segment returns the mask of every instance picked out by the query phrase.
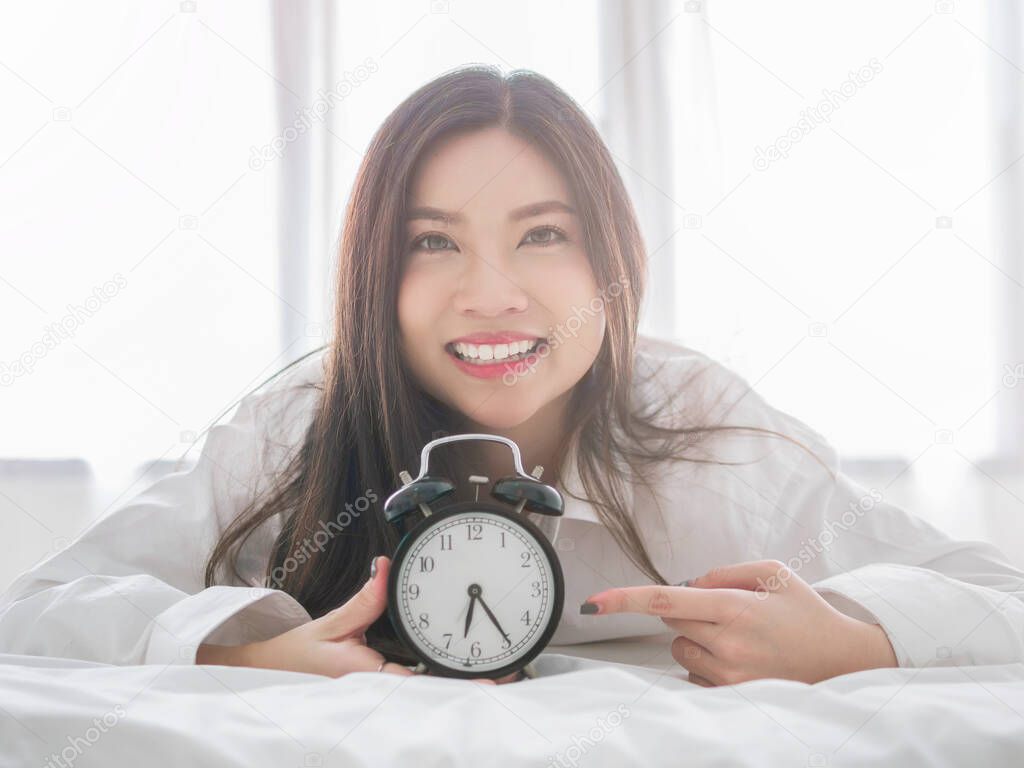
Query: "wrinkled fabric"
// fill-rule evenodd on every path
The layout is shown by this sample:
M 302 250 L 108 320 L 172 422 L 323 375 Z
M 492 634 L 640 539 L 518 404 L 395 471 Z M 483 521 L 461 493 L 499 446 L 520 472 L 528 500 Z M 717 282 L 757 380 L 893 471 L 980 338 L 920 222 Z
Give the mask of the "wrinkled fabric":
M 671 401 L 656 418 L 663 424 L 725 424 L 774 430 L 793 440 L 740 431 L 713 432 L 698 447 L 699 454 L 730 463 L 664 462 L 644 481 L 627 483 L 625 499 L 656 567 L 669 583 L 677 583 L 719 566 L 757 559 L 779 559 L 843 613 L 882 625 L 902 667 L 1006 664 L 1024 661 L 1024 575 L 989 543 L 955 541 L 930 525 L 887 502 L 878 490 L 863 487 L 841 472 L 836 449 L 803 422 L 770 406 L 738 374 L 699 352 L 673 343 L 641 337 L 637 347 L 631 396 L 638 408 Z M 255 495 L 268 487 L 300 445 L 317 404 L 324 373 L 324 355 L 310 357 L 267 387 L 244 398 L 227 422 L 213 427 L 193 468 L 167 475 L 89 527 L 69 545 L 17 578 L 0 598 L 0 653 L 74 659 L 111 665 L 155 664 L 193 665 L 199 643 L 239 644 L 269 638 L 309 620 L 309 613 L 288 593 L 259 586 L 281 521 L 272 518 L 249 540 L 240 558 L 245 582 L 203 588 L 203 565 L 218 536 Z M 574 449 L 558 485 L 566 500 L 565 514 L 556 520 L 529 513 L 553 539 L 565 576 L 565 608 L 551 646 L 665 633 L 658 617 L 633 614 L 581 617 L 577 607 L 587 596 L 610 587 L 652 583 L 625 555 L 584 496 Z M 381 500 L 394 488 L 377 491 Z

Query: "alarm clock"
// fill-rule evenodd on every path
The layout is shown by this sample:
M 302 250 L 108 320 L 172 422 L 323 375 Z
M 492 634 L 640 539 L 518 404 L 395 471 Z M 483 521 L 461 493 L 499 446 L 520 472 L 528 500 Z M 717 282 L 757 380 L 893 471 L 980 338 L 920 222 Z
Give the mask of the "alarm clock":
M 542 651 L 553 634 L 561 616 L 564 597 L 563 574 L 557 554 L 545 534 L 527 518 L 524 510 L 552 516 L 562 516 L 564 503 L 558 490 L 539 481 L 544 468 L 537 466 L 530 475 L 523 470 L 518 446 L 512 440 L 496 435 L 472 433 L 446 436 L 429 442 L 422 448 L 419 475 L 413 479 L 405 469 L 399 474 L 403 486 L 390 495 L 384 503 L 384 516 L 390 523 L 417 512 L 423 517 L 400 541 L 393 556 L 388 583 L 388 614 L 395 631 L 421 662 L 417 670 L 454 678 L 498 678 L 520 670 L 532 677 L 528 663 Z M 457 490 L 452 480 L 428 474 L 430 452 L 435 448 L 454 441 L 489 440 L 509 446 L 517 473 L 497 480 L 490 489 L 491 501 L 460 502 L 435 513 L 429 505 Z M 480 486 L 491 482 L 486 477 L 471 475 L 469 481 L 475 483 L 478 499 Z

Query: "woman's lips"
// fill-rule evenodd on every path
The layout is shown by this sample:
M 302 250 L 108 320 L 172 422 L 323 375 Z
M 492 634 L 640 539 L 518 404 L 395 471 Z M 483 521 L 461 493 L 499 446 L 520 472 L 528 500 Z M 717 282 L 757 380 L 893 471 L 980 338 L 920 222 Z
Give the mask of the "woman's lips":
M 518 357 L 483 363 L 466 361 L 459 357 L 449 346 L 445 345 L 445 352 L 460 370 L 472 376 L 479 378 L 493 378 L 511 373 L 516 376 L 521 375 L 527 371 L 535 369 L 539 357 L 538 353 L 546 346 L 546 342 L 542 341 L 537 348 L 529 352 L 523 357 Z

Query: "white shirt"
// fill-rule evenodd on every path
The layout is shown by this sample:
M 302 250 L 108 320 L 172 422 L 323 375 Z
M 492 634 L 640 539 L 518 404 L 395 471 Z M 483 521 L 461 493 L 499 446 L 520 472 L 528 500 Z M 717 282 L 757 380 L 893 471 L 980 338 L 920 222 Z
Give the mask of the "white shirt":
M 781 560 L 843 613 L 882 625 L 902 666 L 1024 662 L 1024 576 L 991 544 L 957 541 L 885 501 L 878 491 L 860 486 L 839 471 L 836 451 L 806 424 L 768 405 L 739 375 L 701 353 L 676 344 L 640 337 L 635 360 L 634 401 L 647 404 L 684 389 L 669 417 L 680 409 L 709 406 L 708 420 L 777 430 L 804 443 L 828 464 L 835 478 L 802 449 L 786 440 L 730 431 L 712 434 L 702 448 L 716 458 L 741 464 L 664 463 L 650 488 L 627 486 L 627 508 L 633 511 L 653 562 L 672 584 L 702 574 L 714 567 L 768 558 Z M 318 399 L 324 355 L 308 359 L 263 390 L 243 398 L 229 422 L 213 427 L 194 467 L 167 475 L 87 529 L 72 543 L 19 577 L 0 598 L 0 652 L 73 658 L 114 664 L 193 663 L 199 643 L 235 644 L 267 639 L 311 619 L 305 609 L 286 592 L 239 583 L 203 588 L 205 561 L 220 533 L 258 490 L 264 490 L 302 441 Z M 566 509 L 561 519 L 529 514 L 555 542 L 565 576 L 564 610 L 552 646 L 667 632 L 660 618 L 636 614 L 580 616 L 577 606 L 590 595 L 608 588 L 651 583 L 623 554 L 589 503 L 574 499 L 566 490 L 583 496 L 573 452 L 569 453 L 563 485 Z M 241 554 L 239 569 L 252 584 L 260 584 L 281 520 L 275 517 L 256 531 Z

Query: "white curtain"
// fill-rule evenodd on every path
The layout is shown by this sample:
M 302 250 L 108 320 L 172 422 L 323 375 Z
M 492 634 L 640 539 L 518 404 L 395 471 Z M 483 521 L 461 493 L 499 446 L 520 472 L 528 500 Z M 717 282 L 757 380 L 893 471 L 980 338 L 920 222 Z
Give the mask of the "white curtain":
M 708 29 L 701 22 L 707 4 L 699 2 L 671 2 L 667 0 L 628 3 L 615 0 L 601 2 L 600 26 L 601 132 L 614 155 L 638 212 L 649 255 L 648 291 L 641 319 L 641 332 L 663 337 L 674 337 L 678 329 L 675 288 L 679 272 L 679 257 L 674 236 L 682 226 L 693 228 L 721 184 L 719 165 L 719 134 L 715 124 L 714 91 Z
M 998 455 L 1003 465 L 1020 466 L 1024 461 L 1024 163 L 1024 99 L 1021 94 L 1024 77 L 1024 13 L 1016 0 L 996 0 L 992 4 L 988 19 L 987 31 L 995 51 L 1006 51 L 1005 59 L 995 54 L 988 59 L 992 83 L 992 102 L 995 108 L 992 151 L 997 169 L 1006 169 L 1007 179 L 1006 194 L 999 198 L 994 214 L 997 230 L 998 265 L 1008 279 L 1000 283 L 1001 291 L 997 298 L 998 310 L 999 345 L 1004 361 L 1003 375 L 1009 390 L 1005 392 L 998 434 Z

